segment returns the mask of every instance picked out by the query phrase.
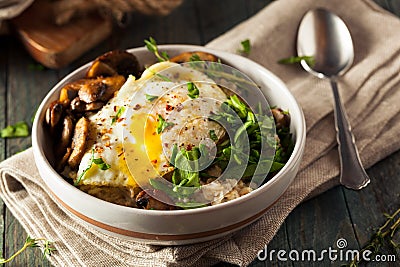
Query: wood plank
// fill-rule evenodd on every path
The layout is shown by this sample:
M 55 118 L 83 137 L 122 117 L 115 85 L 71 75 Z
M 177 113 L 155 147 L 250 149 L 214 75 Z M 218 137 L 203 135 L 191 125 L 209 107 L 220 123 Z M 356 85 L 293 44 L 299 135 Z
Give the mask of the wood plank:
M 371 178 L 371 184 L 361 191 L 355 191 L 343 189 L 347 203 L 354 230 L 358 241 L 361 247 L 366 244 L 375 231 L 377 227 L 381 226 L 386 220 L 382 213 L 388 213 L 390 214 L 400 207 L 400 200 L 399 196 L 400 188 L 400 175 L 399 171 L 400 163 L 400 151 L 399 151 L 378 163 L 368 170 L 368 173 Z M 396 254 L 398 259 L 400 256 L 400 252 L 395 253 L 395 251 L 385 249 L 382 253 L 389 254 Z
M 386 0 L 388 3 L 388 10 L 398 16 L 400 16 L 400 2 L 397 0 Z
M 29 66 L 36 64 L 30 56 L 25 52 L 21 45 L 14 40 L 10 40 L 8 43 L 14 49 L 10 49 L 9 55 L 13 60 L 8 69 L 7 100 L 7 123 L 12 124 L 18 121 L 25 121 L 29 124 L 41 100 L 49 89 L 50 85 L 54 84 L 57 78 L 56 72 L 52 70 L 32 70 Z M 8 257 L 17 251 L 25 242 L 26 234 L 19 222 L 14 218 L 8 209 L 6 209 L 5 216 L 5 223 L 6 227 L 5 238 L 5 256 Z M 14 260 L 12 266 L 48 266 L 47 262 L 43 262 L 40 250 L 36 249 L 30 249 Z M 8 157 L 31 146 L 31 138 L 7 139 L 6 156 Z
M 359 249 L 358 244 L 354 235 L 352 226 L 348 214 L 345 199 L 341 187 L 336 187 L 321 195 L 306 202 L 296 208 L 286 220 L 287 225 L 288 237 L 291 249 L 296 250 L 300 252 L 311 249 L 317 252 L 317 256 L 322 250 L 331 248 L 337 250 L 336 242 L 341 238 L 347 239 L 347 248 L 352 249 Z M 331 262 L 327 256 L 321 261 L 308 262 L 306 266 L 328 266 Z M 334 266 L 340 266 L 343 262 L 338 260 L 334 262 Z M 300 261 L 294 264 L 296 267 Z
M 202 38 L 202 43 L 205 44 L 227 31 L 239 23 L 245 20 L 247 17 L 246 5 L 244 0 L 238 0 L 224 1 L 202 0 L 196 0 L 196 8 L 199 13 L 200 23 Z M 240 47 L 240 44 L 237 45 Z
M 274 1 L 272 0 L 249 0 L 244 4 L 246 4 L 247 16 L 249 18 L 254 15 L 263 8 L 265 7 L 272 2 Z
M 0 55 L 0 129 L 6 127 L 6 99 L 7 77 L 7 72 L 8 54 L 9 48 L 8 44 L 9 38 L 5 36 L 0 36 L 0 50 L 3 51 Z M 4 221 L 4 217 L 3 215 L 5 210 L 5 206 L 3 201 L 0 197 L 0 215 L 1 213 L 0 222 L 0 236 L 1 234 L 0 242 L 1 256 L 5 257 L 4 256 L 4 234 L 5 228 Z M 0 138 L 0 162 L 5 159 L 5 152 L 6 140 Z
M 277 251 L 281 250 L 290 251 L 291 249 L 289 245 L 287 231 L 287 224 L 288 223 L 284 222 L 279 230 L 272 240 L 267 246 L 267 251 Z M 251 267 L 267 267 L 274 266 L 285 267 L 289 267 L 294 266 L 292 261 L 280 261 L 275 257 L 273 257 L 271 261 L 268 257 L 265 261 L 263 258 L 257 258 L 248 266 Z M 264 252 L 260 253 L 261 257 L 267 257 Z

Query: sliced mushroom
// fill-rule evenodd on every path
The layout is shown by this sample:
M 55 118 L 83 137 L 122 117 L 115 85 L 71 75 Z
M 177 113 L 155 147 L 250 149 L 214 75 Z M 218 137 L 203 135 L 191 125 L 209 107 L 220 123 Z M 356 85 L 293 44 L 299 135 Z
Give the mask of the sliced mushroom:
M 71 110 L 78 113 L 83 113 L 89 111 L 96 111 L 102 108 L 105 104 L 104 102 L 98 101 L 90 103 L 86 103 L 80 100 L 78 96 L 71 101 L 70 106 Z
M 138 61 L 136 57 L 132 54 L 126 51 L 119 50 L 115 50 L 106 53 L 97 58 L 93 63 L 89 69 L 87 73 L 86 77 L 91 78 L 95 78 L 99 76 L 108 76 L 121 75 L 126 78 L 130 75 L 139 76 L 140 70 L 140 66 Z
M 51 131 L 54 132 L 56 127 L 60 121 L 63 116 L 63 106 L 56 100 L 57 101 L 53 101 L 47 109 L 46 112 L 45 118 L 46 122 L 50 127 Z
M 96 111 L 102 108 L 105 104 L 104 102 L 98 101 L 96 102 L 94 102 L 86 104 L 85 108 L 86 110 L 84 111 Z
M 125 81 L 124 77 L 120 75 L 116 76 L 108 77 L 102 78 L 104 77 L 99 77 L 95 79 L 90 79 L 88 83 L 83 84 L 79 90 L 78 95 L 80 100 L 86 103 L 90 103 L 98 101 L 106 102 L 113 96 L 115 92 L 119 90 Z
M 72 117 L 69 115 L 68 115 L 64 118 L 62 132 L 61 131 L 61 136 L 58 148 L 57 149 L 57 155 L 60 157 L 65 154 L 66 149 L 68 148 L 72 140 L 74 129 L 74 123 Z
M 61 90 L 60 93 L 59 102 L 63 104 L 64 106 L 68 106 L 70 103 L 78 94 L 79 89 L 88 81 L 84 79 L 81 79 L 74 82 L 66 84 Z
M 185 52 L 178 55 L 170 59 L 171 62 L 179 63 L 183 63 L 193 61 L 207 61 L 218 62 L 218 58 L 214 55 L 209 53 L 199 51 L 196 51 L 192 52 Z
M 136 205 L 140 208 L 146 209 L 163 210 L 173 210 L 177 208 L 168 204 L 167 203 L 169 199 L 169 198 L 163 191 L 155 189 L 150 189 L 151 192 L 148 193 L 144 190 L 140 192 L 139 193 L 136 197 Z M 152 195 L 156 195 L 157 199 L 153 198 Z
M 280 108 L 272 108 L 271 111 L 273 115 L 276 125 L 276 129 L 278 130 L 279 129 L 285 128 L 290 126 L 290 115 L 286 112 L 284 111 Z
M 64 169 L 67 163 L 72 151 L 72 148 L 68 147 L 66 150 L 66 151 L 64 155 L 61 159 L 57 165 L 56 169 L 58 172 L 62 172 Z
M 83 117 L 81 118 L 80 118 L 76 124 L 72 141 L 72 148 L 73 150 L 68 160 L 68 162 L 69 166 L 73 169 L 77 169 L 82 158 L 84 154 L 88 135 L 89 133 L 89 121 L 87 118 Z

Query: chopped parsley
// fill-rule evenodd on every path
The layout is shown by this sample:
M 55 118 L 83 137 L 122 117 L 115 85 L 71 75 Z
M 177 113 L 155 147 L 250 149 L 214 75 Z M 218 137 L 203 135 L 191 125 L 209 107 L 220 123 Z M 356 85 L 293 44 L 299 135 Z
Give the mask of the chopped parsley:
M 315 64 L 315 60 L 313 56 L 290 56 L 292 57 L 280 59 L 278 62 L 280 64 L 293 64 L 300 63 L 303 59 L 309 66 L 313 66 Z
M 121 116 L 125 110 L 125 107 L 123 106 L 121 106 L 116 113 L 117 114 L 113 117 L 112 118 L 112 123 L 110 124 L 113 124 L 118 121 L 118 120 Z
M 195 53 L 193 54 L 192 54 L 189 60 L 191 62 L 201 61 L 201 59 L 199 55 Z
M 187 85 L 188 92 L 188 96 L 193 99 L 198 98 L 199 96 L 199 90 L 197 86 L 192 82 L 188 82 Z
M 29 136 L 29 128 L 27 123 L 23 121 L 20 121 L 13 125 L 10 125 L 0 131 L 0 137 L 3 138 L 8 138 L 25 137 Z
M 154 54 L 160 62 L 167 61 L 169 60 L 169 57 L 167 53 L 165 52 L 160 52 L 157 46 L 156 40 L 152 37 L 149 37 L 149 40 L 144 40 L 146 47 L 150 52 L 154 53 Z
M 164 132 L 165 129 L 174 125 L 174 123 L 165 121 L 165 119 L 160 115 L 158 115 L 158 122 L 156 130 L 156 133 L 159 134 L 163 132 Z
M 158 96 L 147 94 L 145 94 L 146 98 L 147 101 L 151 102 L 158 98 Z
M 77 186 L 92 166 L 94 162 L 101 170 L 107 170 L 112 167 L 111 166 L 110 164 L 105 163 L 103 159 L 101 158 L 94 158 L 94 149 L 92 149 L 91 159 L 86 169 L 81 173 L 76 181 L 75 181 L 74 185 Z
M 240 53 L 248 55 L 250 53 L 251 49 L 251 44 L 249 39 L 246 39 L 241 42 L 242 49 L 239 50 Z
M 210 130 L 209 133 L 209 137 L 210 135 L 211 140 L 216 141 L 218 140 L 218 138 L 215 132 L 215 130 Z

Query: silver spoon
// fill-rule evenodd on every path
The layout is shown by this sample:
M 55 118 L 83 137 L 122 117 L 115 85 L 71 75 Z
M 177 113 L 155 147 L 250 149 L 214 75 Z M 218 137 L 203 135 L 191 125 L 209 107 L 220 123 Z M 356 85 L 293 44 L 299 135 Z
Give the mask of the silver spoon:
M 334 111 L 341 170 L 340 173 L 340 183 L 348 188 L 356 190 L 363 188 L 370 182 L 370 180 L 361 163 L 349 122 L 339 94 L 336 79 L 348 70 L 353 63 L 354 55 L 353 42 L 349 31 L 344 22 L 336 15 L 324 9 L 319 8 L 311 10 L 305 14 L 300 24 L 297 39 L 297 50 L 298 56 L 310 56 L 314 59 L 312 63 L 306 60 L 302 60 L 301 64 L 305 70 L 320 78 L 328 78 L 330 81 L 334 98 Z

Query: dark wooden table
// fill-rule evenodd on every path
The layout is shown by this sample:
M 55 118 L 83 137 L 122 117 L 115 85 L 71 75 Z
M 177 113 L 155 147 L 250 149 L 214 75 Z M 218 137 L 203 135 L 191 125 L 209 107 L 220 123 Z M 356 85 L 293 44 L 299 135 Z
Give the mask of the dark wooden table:
M 13 36 L 0 36 L 0 129 L 21 120 L 30 122 L 32 117 L 42 98 L 57 81 L 78 66 L 111 49 L 143 46 L 143 40 L 151 36 L 155 37 L 159 43 L 175 43 L 204 44 L 250 17 L 270 2 L 266 0 L 185 0 L 184 4 L 167 17 L 158 18 L 135 15 L 129 25 L 125 28 L 115 30 L 112 36 L 69 66 L 60 70 L 38 70 L 31 67 L 37 64 L 26 52 L 18 40 Z M 359 192 L 347 190 L 342 187 L 336 187 L 319 196 L 307 201 L 295 209 L 286 220 L 277 234 L 268 246 L 268 250 L 313 249 L 317 251 L 333 247 L 339 238 L 346 238 L 349 248 L 358 249 L 369 239 L 374 229 L 385 221 L 383 212 L 392 212 L 399 208 L 400 176 L 400 152 L 397 152 L 369 169 L 368 173 L 372 178 L 371 185 Z M 1 236 L 0 241 L 3 257 L 8 257 L 17 251 L 23 244 L 27 234 L 1 201 L 0 208 L 0 226 Z M 31 138 L 0 140 L 0 161 L 31 146 Z M 29 249 L 13 261 L 9 266 L 50 266 L 47 261 L 43 260 L 39 250 Z M 277 261 L 276 256 L 273 261 L 254 261 L 252 266 L 331 266 L 329 259 L 315 263 Z M 395 0 L 374 0 L 380 5 L 400 16 L 400 2 Z M 387 263 L 371 264 L 368 266 L 400 266 L 400 256 L 397 252 L 397 263 Z M 332 266 L 339 266 L 336 261 Z M 221 262 L 221 266 L 228 265 Z

